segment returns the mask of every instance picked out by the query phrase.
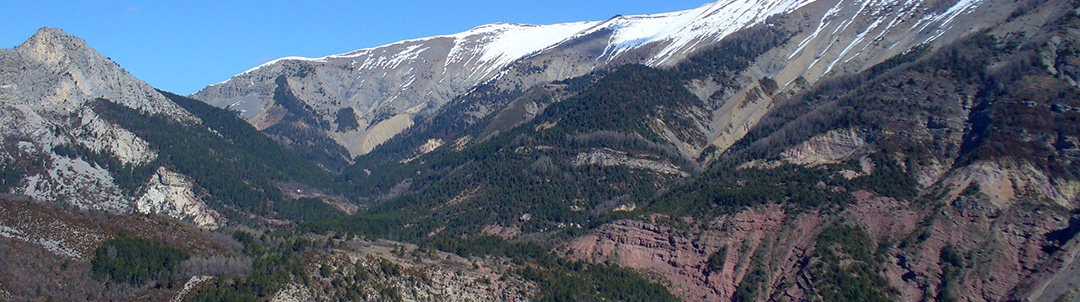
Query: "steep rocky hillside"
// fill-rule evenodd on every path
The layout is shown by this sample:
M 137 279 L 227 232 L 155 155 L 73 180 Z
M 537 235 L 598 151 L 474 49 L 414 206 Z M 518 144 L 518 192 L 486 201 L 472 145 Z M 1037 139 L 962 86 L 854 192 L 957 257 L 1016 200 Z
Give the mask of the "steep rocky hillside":
M 661 199 L 642 213 L 659 213 L 604 225 L 573 241 L 562 250 L 566 258 L 609 261 L 662 274 L 672 282 L 671 290 L 687 300 L 803 300 L 1014 300 L 1055 301 L 1075 299 L 1077 293 L 1071 271 L 1075 265 L 1076 208 L 1080 205 L 1076 146 L 1078 113 L 1075 108 L 1080 92 L 1071 77 L 1058 70 L 1072 68 L 1062 49 L 1078 36 L 1076 4 L 1064 1 L 1021 3 L 1007 21 L 937 49 L 917 49 L 851 76 L 828 79 L 800 93 L 777 99 L 778 106 L 765 114 L 758 125 L 717 160 L 716 169 Z
M 107 98 L 118 104 L 149 114 L 159 114 L 179 124 L 194 125 L 202 122 L 183 108 L 171 102 L 147 84 L 132 77 L 109 59 L 99 54 L 79 39 L 68 35 L 58 29 L 43 28 L 16 49 L 0 50 L 0 104 L 4 108 L 0 114 L 3 149 L 0 158 L 5 167 L 15 166 L 20 173 L 4 181 L 7 190 L 39 199 L 65 201 L 85 208 L 128 212 L 136 209 L 133 196 L 125 196 L 105 168 L 85 161 L 56 155 L 53 149 L 60 146 L 76 145 L 93 152 L 112 154 L 119 164 L 138 165 L 154 161 L 159 155 L 146 141 L 123 128 L 104 120 L 87 105 L 96 99 Z M 167 202 L 194 202 L 171 199 Z
M 496 89 L 505 93 L 518 94 L 540 84 L 580 76 L 596 70 L 625 63 L 639 63 L 655 66 L 670 65 L 740 29 L 765 22 L 768 17 L 790 12 L 814 3 L 810 1 L 755 1 L 747 2 L 719 1 L 691 10 L 657 15 L 619 16 L 601 22 L 584 22 L 539 26 L 502 23 L 482 26 L 460 34 L 405 41 L 384 46 L 316 59 L 285 58 L 268 63 L 196 93 L 194 97 L 215 105 L 239 111 L 252 124 L 283 141 L 319 143 L 332 138 L 349 152 L 339 150 L 317 156 L 330 157 L 323 162 L 332 167 L 340 167 L 342 161 L 364 154 L 418 122 L 425 120 L 450 101 L 474 90 L 477 86 L 497 80 Z M 302 116 L 307 126 L 317 128 L 321 133 L 296 133 L 284 118 L 290 115 Z M 949 22 L 928 21 L 934 30 Z M 481 116 L 499 108 L 477 108 Z M 967 7 L 961 7 L 955 14 L 961 13 Z
M 11 50 L 0 50 L 0 121 L 0 168 L 3 177 L 0 190 L 42 201 L 71 204 L 81 209 L 102 210 L 120 214 L 139 212 L 164 214 L 208 228 L 220 228 L 229 218 L 276 217 L 272 202 L 285 198 L 277 186 L 292 182 L 318 187 L 327 185 L 329 180 L 322 170 L 287 151 L 233 115 L 200 102 L 161 92 L 134 78 L 110 60 L 96 52 L 80 39 L 53 28 L 43 28 L 23 44 Z
M 649 204 L 651 199 L 710 166 L 771 113 L 804 90 L 878 66 L 890 57 L 940 48 L 961 36 L 1007 19 L 1014 4 L 991 2 L 920 2 L 902 3 L 875 2 L 855 3 L 825 1 L 800 4 L 796 10 L 723 35 L 719 42 L 707 44 L 675 61 L 661 64 L 644 55 L 639 61 L 657 66 L 602 68 L 582 76 L 553 82 L 528 82 L 529 74 L 518 67 L 541 71 L 547 51 L 517 61 L 507 73 L 444 105 L 437 113 L 365 155 L 339 177 L 355 199 L 373 207 L 371 212 L 418 225 L 415 236 L 447 227 L 473 233 L 486 228 L 539 231 L 585 225 L 617 209 L 632 209 Z M 467 214 L 463 210 L 495 209 L 495 215 Z M 851 144 L 862 144 L 863 136 L 851 135 Z M 727 7 L 733 3 L 717 2 L 705 7 Z M 420 219 L 426 211 L 439 218 Z M 834 51 L 842 45 L 858 51 Z M 922 30 L 896 30 L 905 26 Z
M 1006 19 L 1014 4 L 989 1 L 916 1 L 900 3 L 889 1 L 812 1 L 795 5 L 796 9 L 739 26 L 725 27 L 714 40 L 704 39 L 695 48 L 682 50 L 675 59 L 656 61 L 647 47 L 627 51 L 621 60 L 563 76 L 547 76 L 559 58 L 571 53 L 596 54 L 606 48 L 603 43 L 589 42 L 586 37 L 523 59 L 512 65 L 506 74 L 459 97 L 445 106 L 436 116 L 422 121 L 402 135 L 401 142 L 389 142 L 387 148 L 393 153 L 415 156 L 429 139 L 437 139 L 445 141 L 482 139 L 494 131 L 505 131 L 518 123 L 530 120 L 536 114 L 514 114 L 521 108 L 541 108 L 566 98 L 564 94 L 580 92 L 573 85 L 561 86 L 577 76 L 598 78 L 611 69 L 627 63 L 638 63 L 657 68 L 680 71 L 676 74 L 702 102 L 709 121 L 703 129 L 693 129 L 708 138 L 704 143 L 688 144 L 671 141 L 692 158 L 706 158 L 728 148 L 749 131 L 772 106 L 775 95 L 794 93 L 825 78 L 858 72 L 917 46 L 934 47 L 948 43 L 958 37 L 998 23 Z M 741 11 L 743 3 L 721 2 L 705 5 Z M 716 21 L 717 15 L 702 16 L 702 21 Z M 762 2 L 760 6 L 780 5 Z
M 711 144 L 724 150 L 754 124 L 771 104 L 771 98 L 735 109 L 727 99 L 758 99 L 753 83 L 766 76 L 774 79 L 783 88 L 814 83 L 830 71 L 840 74 L 858 71 L 917 45 L 949 40 L 1004 19 L 1012 4 L 981 1 L 866 1 L 852 2 L 826 0 L 820 1 L 717 1 L 692 10 L 664 14 L 614 17 L 609 20 L 538 26 L 502 23 L 482 26 L 463 33 L 412 40 L 320 58 L 282 58 L 247 71 L 223 83 L 212 85 L 192 96 L 214 105 L 236 111 L 259 129 L 336 173 L 353 160 L 420 123 L 458 134 L 493 113 L 502 112 L 515 99 L 552 82 L 573 78 L 633 62 L 655 67 L 669 67 L 741 30 L 766 23 L 779 28 L 781 43 L 761 49 L 771 54 L 758 58 L 748 69 L 738 68 L 720 80 L 703 73 L 692 88 L 716 113 L 706 132 Z M 532 100 L 530 106 L 544 107 L 551 100 Z M 687 146 L 693 154 L 706 149 L 706 145 Z M 428 138 L 408 148 L 421 148 L 433 134 L 424 134 Z M 708 100 L 719 91 L 719 98 Z

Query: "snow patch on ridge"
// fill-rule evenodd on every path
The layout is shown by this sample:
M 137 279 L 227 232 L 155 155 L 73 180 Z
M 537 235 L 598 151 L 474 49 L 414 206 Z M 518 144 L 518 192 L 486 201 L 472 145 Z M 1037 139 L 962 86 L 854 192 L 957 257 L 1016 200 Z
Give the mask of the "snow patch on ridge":
M 923 17 L 920 21 L 924 25 L 918 29 L 923 30 L 931 24 L 941 22 L 937 30 L 933 36 L 929 37 L 926 41 L 930 41 L 939 37 L 947 31 L 952 21 L 959 15 L 969 12 L 980 4 L 981 4 L 982 0 L 960 0 L 946 11 L 939 14 L 930 14 Z
M 319 58 L 287 57 L 268 62 L 238 75 L 243 75 L 286 60 L 296 60 L 314 62 L 326 62 L 330 59 L 366 57 L 360 69 L 379 67 L 392 68 L 405 61 L 416 58 L 428 48 L 419 48 L 420 42 L 443 38 L 454 39 L 454 45 L 447 56 L 444 65 L 461 64 L 479 66 L 468 78 L 497 76 L 497 71 L 518 60 L 556 46 L 564 42 L 603 30 L 613 30 L 613 36 L 603 56 L 611 59 L 629 50 L 656 42 L 667 42 L 666 46 L 646 63 L 650 65 L 661 64 L 680 52 L 702 44 L 715 42 L 745 27 L 762 22 L 770 16 L 793 11 L 817 0 L 723 0 L 680 12 L 615 17 L 605 21 L 588 21 L 547 25 L 535 25 L 508 23 L 499 23 L 483 25 L 461 33 L 408 40 Z M 375 54 L 379 49 L 412 44 L 394 56 L 374 58 Z M 712 39 L 700 39 L 709 35 Z
M 793 11 L 816 0 L 783 0 L 779 1 L 761 0 L 724 0 L 704 5 L 695 9 L 671 13 L 620 17 L 608 20 L 604 26 L 595 28 L 585 34 L 609 28 L 615 32 L 604 54 L 611 59 L 626 51 L 655 42 L 670 42 L 646 63 L 649 65 L 657 65 L 663 63 L 674 55 L 702 43 L 709 43 L 717 41 L 745 27 L 762 22 L 770 16 Z M 712 35 L 712 39 L 699 39 Z
M 481 26 L 459 34 L 448 36 L 457 40 L 447 59 L 446 66 L 469 58 L 471 53 L 481 53 L 478 61 L 488 63 L 495 67 L 504 67 L 514 61 L 550 47 L 575 36 L 580 32 L 594 26 L 599 22 L 588 21 L 584 22 L 566 23 L 550 25 L 531 25 L 507 23 L 499 23 Z
M 378 57 L 370 56 L 364 59 L 364 61 L 359 69 L 374 69 L 378 68 L 387 69 L 395 69 L 403 63 L 407 61 L 415 60 L 425 51 L 430 48 L 426 47 L 421 48 L 422 45 L 416 44 L 407 47 L 402 51 L 388 57 L 386 56 L 380 56 Z M 355 54 L 355 56 L 366 55 L 372 53 L 369 51 L 362 51 Z M 332 56 L 328 58 L 341 58 L 341 56 Z

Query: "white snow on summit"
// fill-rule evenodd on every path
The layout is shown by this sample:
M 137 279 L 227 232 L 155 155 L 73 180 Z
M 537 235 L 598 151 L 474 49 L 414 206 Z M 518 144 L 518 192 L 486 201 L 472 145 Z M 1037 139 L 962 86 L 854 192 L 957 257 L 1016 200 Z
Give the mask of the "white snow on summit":
M 718 41 L 728 35 L 748 26 L 763 22 L 771 16 L 795 10 L 816 0 L 723 0 L 704 5 L 695 9 L 671 13 L 617 17 L 607 21 L 604 25 L 593 30 L 610 29 L 616 31 L 605 54 L 609 57 L 613 57 L 625 51 L 654 42 L 670 41 L 670 43 L 646 64 L 652 65 L 661 64 L 674 54 L 701 43 L 710 43 Z M 712 35 L 711 39 L 700 39 Z
M 286 60 L 298 60 L 324 62 L 328 59 L 357 58 L 371 55 L 384 48 L 395 45 L 410 44 L 441 38 L 452 38 L 455 43 L 445 62 L 446 66 L 458 63 L 474 66 L 483 65 L 482 70 L 477 70 L 473 73 L 488 76 L 498 75 L 497 71 L 518 60 L 573 39 L 604 30 L 612 30 L 613 34 L 603 57 L 611 59 L 628 50 L 655 42 L 669 42 L 658 54 L 646 63 L 650 65 L 659 65 L 675 54 L 697 45 L 715 42 L 741 29 L 764 21 L 771 16 L 795 10 L 817 0 L 721 0 L 692 9 L 678 12 L 646 15 L 619 16 L 603 21 L 591 21 L 543 25 L 500 23 L 483 25 L 461 33 L 415 39 L 318 58 L 288 57 L 275 60 L 249 70 L 243 74 Z M 395 65 L 408 57 L 413 57 L 422 50 L 414 47 L 395 58 L 364 62 L 364 67 L 383 67 Z
M 451 51 L 446 63 L 448 65 L 468 57 L 465 53 L 478 51 L 482 54 L 479 60 L 483 62 L 502 67 L 507 65 L 514 61 L 562 42 L 593 26 L 599 22 L 576 22 L 541 26 L 507 23 L 499 23 L 481 26 L 466 32 L 450 36 L 459 41 Z M 477 49 L 468 49 L 469 45 L 461 43 L 474 37 L 481 39 Z

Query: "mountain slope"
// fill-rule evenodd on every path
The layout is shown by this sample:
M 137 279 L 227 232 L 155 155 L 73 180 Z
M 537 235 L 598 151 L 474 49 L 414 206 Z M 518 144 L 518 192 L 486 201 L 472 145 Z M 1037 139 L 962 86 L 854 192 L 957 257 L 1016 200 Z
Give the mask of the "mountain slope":
M 585 37 L 516 62 L 507 74 L 453 100 L 432 116 L 357 161 L 338 178 L 351 184 L 358 198 L 376 201 L 399 195 L 402 189 L 421 191 L 444 175 L 437 173 L 427 174 L 430 165 L 441 166 L 442 158 L 451 158 L 451 168 L 478 151 L 493 152 L 508 147 L 486 143 L 500 136 L 524 134 L 519 128 L 547 129 L 568 137 L 561 141 L 530 142 L 526 140 L 503 138 L 501 143 L 525 146 L 532 144 L 583 156 L 581 163 L 612 165 L 640 165 L 642 159 L 624 155 L 659 153 L 664 160 L 646 166 L 676 168 L 659 170 L 690 176 L 716 160 L 785 100 L 823 80 L 871 68 L 877 62 L 912 49 L 931 49 L 947 44 L 955 37 L 971 30 L 962 25 L 992 26 L 1010 15 L 996 8 L 1007 3 L 934 3 L 914 2 L 909 3 L 822 1 L 807 4 L 789 14 L 775 16 L 766 23 L 743 28 L 665 68 L 663 77 L 678 83 L 666 88 L 649 86 L 663 81 L 617 80 L 614 89 L 604 88 L 605 79 L 622 70 L 615 67 L 564 81 L 527 83 L 530 75 L 552 70 L 543 63 L 574 49 L 591 49 L 603 54 L 603 44 L 589 44 L 584 41 L 604 41 L 608 39 Z M 695 99 L 675 98 L 671 95 L 646 93 L 619 95 L 635 89 L 688 90 Z M 645 142 L 648 152 L 612 142 L 597 143 L 618 137 Z M 586 200 L 577 206 L 588 209 L 604 202 L 616 203 L 616 194 L 605 200 Z M 573 137 L 595 140 L 585 145 L 605 147 L 609 151 L 581 149 Z M 861 55 L 835 50 L 845 38 Z M 607 112 L 601 104 L 623 104 L 627 112 Z M 667 108 L 637 107 L 651 102 L 668 102 Z M 454 196 L 483 186 L 475 186 L 452 189 Z M 832 62 L 851 71 L 835 70 L 822 74 Z M 854 39 L 859 35 L 873 34 L 878 42 Z M 818 64 L 797 58 L 818 55 Z M 704 7 L 727 8 L 728 2 L 719 2 Z M 579 104 L 580 97 L 594 99 L 597 103 Z M 926 27 L 921 31 L 900 31 L 904 27 Z M 875 24 L 896 20 L 888 29 Z M 583 107 L 568 111 L 559 109 L 578 105 Z M 525 90 L 517 89 L 528 84 L 537 86 Z M 664 191 L 668 183 L 654 185 Z M 502 155 L 480 154 L 487 159 Z M 464 179 L 455 175 L 454 183 Z M 640 206 L 648 201 L 635 201 Z
M 0 252 L 0 298 L 4 300 L 55 299 L 97 301 L 138 300 L 208 300 L 251 301 L 329 297 L 344 299 L 461 299 L 523 301 L 541 296 L 601 299 L 675 299 L 665 288 L 625 269 L 607 265 L 567 264 L 535 245 L 514 245 L 514 249 L 527 255 L 510 263 L 509 258 L 464 257 L 404 243 L 339 236 L 326 236 L 295 230 L 296 223 L 339 217 L 356 210 L 354 203 L 334 194 L 335 187 L 326 171 L 294 154 L 232 113 L 195 100 L 152 89 L 89 48 L 83 41 L 55 29 L 45 28 L 16 50 L 0 50 L 0 83 L 3 87 L 0 138 Z M 540 285 L 568 283 L 580 286 L 562 290 Z M 511 246 L 498 241 L 494 246 Z
M 11 185 L 18 193 L 48 200 L 65 200 L 81 207 L 119 211 L 131 210 L 129 202 L 120 197 L 120 188 L 114 185 L 108 171 L 85 162 L 51 155 L 53 148 L 66 144 L 77 144 L 96 152 L 109 152 L 124 164 L 142 164 L 154 160 L 158 154 L 143 140 L 124 129 L 103 121 L 86 105 L 96 98 L 109 98 L 120 104 L 145 112 L 164 115 L 169 119 L 185 124 L 197 124 L 200 120 L 180 107 L 172 103 L 145 83 L 133 78 L 118 66 L 89 47 L 80 39 L 69 36 L 57 29 L 43 28 L 21 45 L 11 50 L 0 50 L 0 88 L 0 106 L 4 107 L 0 116 L 5 126 L 0 129 L 4 144 L 4 159 L 28 171 L 26 180 L 17 185 Z
M 716 168 L 655 202 L 643 217 L 603 225 L 565 247 L 568 258 L 613 262 L 663 274 L 673 283 L 672 291 L 689 300 L 700 300 L 853 299 L 940 300 L 963 299 L 978 301 L 1021 300 L 1050 301 L 1075 298 L 1075 289 L 1065 285 L 1077 252 L 1075 209 L 1080 205 L 1075 146 L 1077 112 L 1072 110 L 1080 90 L 1055 67 L 1069 65 L 1060 50 L 1077 39 L 1077 7 L 1066 1 L 1022 3 L 1008 21 L 933 51 L 923 49 L 899 56 L 849 77 L 830 78 L 801 93 L 781 100 L 746 137 L 718 159 Z M 681 222 L 673 222 L 666 216 L 683 217 Z
M 1070 1 L 885 3 L 871 2 L 816 2 L 760 26 L 744 29 L 661 70 L 631 64 L 517 92 L 511 73 L 454 100 L 432 117 L 362 157 L 342 177 L 373 205 L 361 215 L 311 225 L 313 230 L 363 233 L 421 242 L 490 235 L 514 240 L 549 243 L 570 259 L 625 265 L 665 276 L 670 290 L 686 300 L 923 299 L 1009 300 L 1030 297 L 1051 300 L 1075 294 L 1063 269 L 1075 266 L 1075 210 L 1078 206 L 1075 115 L 1076 88 L 1073 67 L 1076 5 Z M 535 61 L 547 52 L 519 61 L 514 69 Z
M 161 92 L 134 78 L 106 57 L 100 55 L 80 39 L 53 28 L 43 28 L 23 44 L 11 50 L 0 50 L 0 104 L 4 109 L 0 114 L 5 126 L 0 128 L 0 163 L 4 174 L 2 193 L 13 193 L 37 200 L 70 204 L 82 209 L 104 210 L 115 213 L 158 213 L 189 221 L 203 227 L 214 228 L 222 226 L 226 219 L 246 218 L 251 214 L 273 218 L 272 202 L 286 198 L 277 187 L 283 182 L 293 182 L 321 188 L 329 187 L 329 179 L 323 171 L 286 150 L 231 114 L 200 102 Z
M 261 130 L 279 122 L 272 93 L 278 86 L 285 86 L 303 102 L 312 107 L 314 120 L 332 122 L 340 112 L 352 111 L 359 127 L 327 126 L 317 127 L 350 151 L 348 157 L 364 154 L 439 109 L 446 103 L 479 85 L 503 76 L 522 58 L 542 57 L 544 53 L 563 53 L 547 57 L 542 65 L 529 68 L 516 89 L 524 90 L 536 84 L 580 76 L 613 62 L 629 61 L 658 65 L 674 62 L 702 46 L 710 44 L 741 28 L 764 21 L 767 17 L 796 9 L 806 2 L 790 1 L 741 2 L 735 1 L 708 4 L 693 10 L 659 15 L 619 16 L 600 22 L 582 22 L 540 26 L 502 23 L 481 26 L 460 34 L 419 39 L 315 59 L 285 58 L 268 63 L 196 93 L 194 97 L 215 105 L 241 111 L 243 116 Z M 274 80 L 283 75 L 289 85 L 281 85 Z M 585 49 L 577 49 L 583 44 L 591 44 Z
M 1004 18 L 1009 4 L 986 4 L 982 1 L 857 1 L 716 1 L 691 10 L 655 15 L 619 16 L 603 21 L 538 26 L 500 23 L 478 27 L 464 33 L 413 40 L 316 59 L 284 58 L 259 66 L 222 83 L 211 85 L 193 96 L 212 104 L 238 111 L 252 124 L 333 172 L 339 172 L 354 159 L 419 124 L 438 122 L 434 115 L 457 114 L 452 124 L 435 124 L 425 128 L 446 128 L 456 134 L 487 116 L 502 111 L 515 98 L 547 84 L 630 63 L 667 68 L 741 30 L 785 18 L 781 30 L 791 39 L 754 63 L 755 67 L 722 84 L 704 76 L 693 90 L 704 100 L 719 92 L 725 98 L 746 98 L 755 88 L 751 83 L 765 76 L 776 80 L 781 88 L 813 84 L 827 72 L 852 73 L 923 43 L 945 42 Z M 768 101 L 738 108 L 719 106 L 719 100 L 711 100 L 714 121 L 701 132 L 709 138 L 708 143 L 684 147 L 686 153 L 699 154 L 711 145 L 722 151 L 743 135 L 772 103 Z M 462 137 L 428 137 L 407 148 L 419 148 L 430 139 L 455 140 Z M 294 99 L 309 109 L 294 112 L 289 109 Z M 286 116 L 303 116 L 306 122 L 297 124 L 284 120 Z M 294 96 L 287 101 L 279 97 L 282 91 Z M 328 145 L 333 141 L 344 149 Z M 323 146 L 310 151 L 312 145 Z

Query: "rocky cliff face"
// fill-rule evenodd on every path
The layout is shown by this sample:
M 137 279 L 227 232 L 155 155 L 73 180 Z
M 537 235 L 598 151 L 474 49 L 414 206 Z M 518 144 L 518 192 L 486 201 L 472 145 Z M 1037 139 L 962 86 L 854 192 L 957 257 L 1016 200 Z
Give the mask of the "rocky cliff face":
M 570 162 L 575 166 L 591 165 L 608 166 L 622 166 L 634 169 L 638 169 L 649 170 L 659 174 L 676 175 L 687 178 L 689 174 L 683 171 L 677 166 L 671 163 L 649 158 L 635 158 L 623 152 L 609 149 L 602 149 L 580 153 Z
M 963 197 L 940 208 L 920 206 L 864 192 L 855 192 L 858 203 L 838 215 L 819 212 L 795 213 L 780 207 L 755 207 L 706 221 L 698 221 L 655 216 L 647 220 L 622 221 L 603 226 L 571 242 L 563 252 L 569 258 L 597 262 L 609 261 L 661 275 L 670 282 L 672 292 L 689 301 L 715 301 L 735 297 L 739 286 L 756 281 L 761 289 L 754 297 L 744 297 L 756 300 L 803 300 L 818 297 L 823 290 L 817 286 L 823 276 L 813 268 L 824 260 L 818 248 L 829 243 L 819 240 L 822 231 L 840 224 L 852 224 L 866 231 L 869 246 L 875 246 L 884 259 L 880 272 L 890 286 L 898 291 L 895 297 L 901 300 L 918 300 L 927 297 L 943 297 L 947 282 L 952 282 L 951 295 L 977 301 L 996 301 L 1036 296 L 1050 301 L 1068 292 L 1059 283 L 1068 277 L 1053 274 L 1072 265 L 1077 248 L 1074 244 L 1063 245 L 1052 235 L 1059 230 L 1071 229 L 1069 212 L 1041 206 L 1037 216 L 1020 208 L 997 209 L 984 201 Z M 948 264 L 942 253 L 946 246 L 962 256 L 962 272 L 951 276 L 942 272 Z M 1053 284 L 1057 291 L 1052 294 L 1032 291 Z M 764 279 L 748 281 L 755 270 L 765 272 Z
M 197 192 L 197 186 L 188 178 L 181 174 L 170 171 L 164 167 L 159 167 L 155 174 L 148 181 L 145 194 L 136 200 L 136 210 L 141 213 L 150 214 L 150 213 L 167 215 L 173 217 L 190 220 L 195 225 L 207 228 L 216 228 L 220 226 L 221 215 L 207 206 Z
M 144 198 L 137 202 L 137 197 L 125 194 L 105 168 L 80 158 L 56 154 L 57 147 L 79 148 L 113 157 L 122 164 L 141 165 L 153 161 L 158 155 L 146 141 L 129 131 L 103 119 L 90 108 L 89 103 L 98 99 L 105 99 L 146 113 L 162 114 L 183 124 L 190 125 L 201 123 L 199 119 L 163 96 L 147 84 L 133 77 L 109 59 L 99 54 L 80 39 L 53 28 L 42 28 L 22 45 L 10 50 L 0 49 L 0 117 L 4 126 L 0 128 L 0 137 L 3 147 L 0 158 L 29 172 L 13 183 L 12 193 L 26 195 L 39 200 L 69 203 L 81 208 L 105 210 L 120 213 L 132 212 L 138 208 L 161 208 L 160 202 L 201 205 L 201 200 L 184 196 L 172 198 Z M 179 218 L 192 213 L 168 212 Z

